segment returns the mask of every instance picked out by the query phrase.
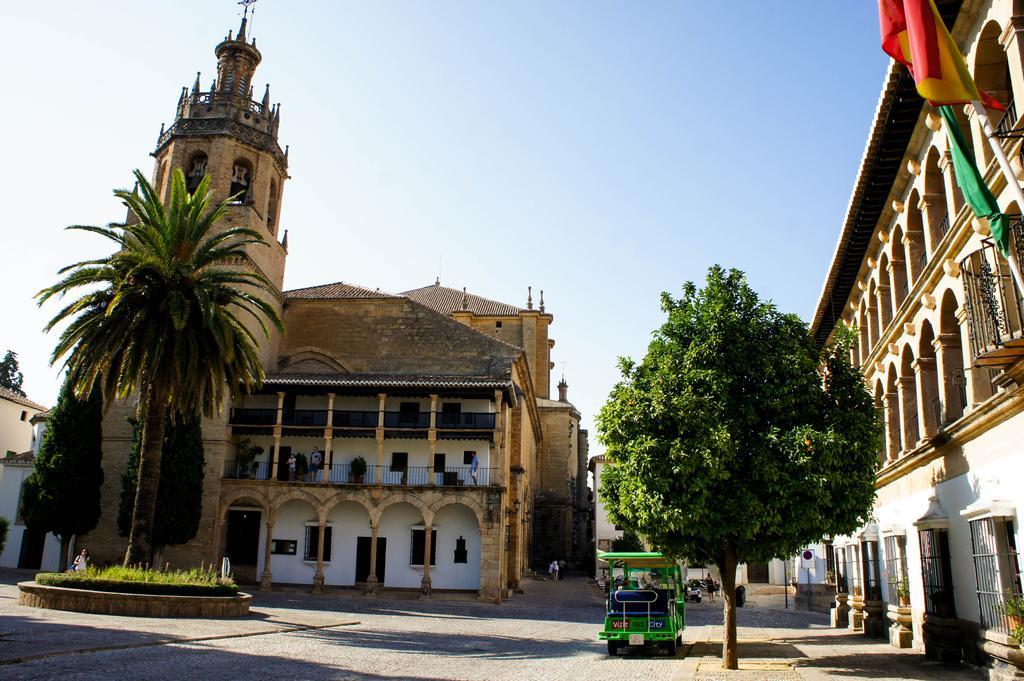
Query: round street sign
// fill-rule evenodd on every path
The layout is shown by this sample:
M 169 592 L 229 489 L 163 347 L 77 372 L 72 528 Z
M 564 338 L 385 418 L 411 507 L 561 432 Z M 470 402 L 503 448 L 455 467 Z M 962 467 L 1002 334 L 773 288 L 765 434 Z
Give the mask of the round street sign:
M 813 551 L 809 549 L 805 549 L 802 554 L 803 560 L 808 561 L 813 560 L 814 556 Z

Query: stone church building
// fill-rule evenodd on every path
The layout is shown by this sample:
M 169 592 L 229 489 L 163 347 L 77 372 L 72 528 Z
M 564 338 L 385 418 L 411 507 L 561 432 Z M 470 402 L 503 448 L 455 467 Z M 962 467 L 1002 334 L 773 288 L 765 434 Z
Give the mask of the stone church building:
M 529 570 L 558 558 L 582 567 L 587 558 L 587 435 L 562 379 L 557 400 L 550 395 L 553 315 L 545 309 L 542 291 L 535 307 L 530 291 L 525 308 L 497 302 L 439 283 L 397 294 L 340 282 L 288 291 L 282 289 L 289 244 L 279 218 L 288 171 L 288 149 L 279 145 L 280 105 L 271 104 L 269 88 L 255 101 L 253 77 L 262 55 L 248 35 L 244 18 L 236 36 L 230 33 L 215 49 L 218 74 L 207 90 L 199 81 L 181 91 L 172 125 L 161 130 L 156 149 L 153 183 L 167 197 L 173 168 L 181 168 L 191 189 L 209 175 L 215 200 L 238 195 L 224 223 L 259 230 L 270 246 L 249 249 L 250 266 L 267 277 L 286 328 L 260 347 L 267 377 L 262 390 L 226 406 L 218 417 L 203 420 L 205 471 L 202 520 L 196 537 L 187 544 L 164 549 L 159 559 L 177 565 L 218 563 L 227 555 L 237 578 L 270 590 L 274 584 L 379 588 L 470 590 L 495 603 L 516 588 Z M 127 544 L 116 528 L 122 475 L 129 454 L 134 404 L 113 404 L 105 418 L 101 524 L 81 541 L 99 561 L 118 561 Z

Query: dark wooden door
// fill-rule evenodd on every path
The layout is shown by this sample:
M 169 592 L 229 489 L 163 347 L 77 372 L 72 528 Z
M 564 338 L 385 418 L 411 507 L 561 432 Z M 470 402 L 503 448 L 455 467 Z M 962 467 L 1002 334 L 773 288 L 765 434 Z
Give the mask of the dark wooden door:
M 371 537 L 367 536 L 359 536 L 357 540 L 356 573 L 355 578 L 355 582 L 365 582 L 369 574 L 370 570 Z M 386 537 L 379 537 L 377 541 L 377 565 L 376 574 L 379 586 L 384 584 L 386 561 Z
M 259 549 L 260 519 L 261 515 L 260 511 L 252 510 L 229 510 L 228 515 L 226 548 L 225 555 L 231 560 L 232 564 L 239 565 L 256 566 Z
M 767 563 L 747 563 L 747 578 L 749 583 L 762 583 L 767 584 L 769 581 L 769 572 Z
M 46 532 L 30 530 L 26 527 L 22 535 L 18 564 L 18 568 L 36 570 L 40 569 L 45 545 Z

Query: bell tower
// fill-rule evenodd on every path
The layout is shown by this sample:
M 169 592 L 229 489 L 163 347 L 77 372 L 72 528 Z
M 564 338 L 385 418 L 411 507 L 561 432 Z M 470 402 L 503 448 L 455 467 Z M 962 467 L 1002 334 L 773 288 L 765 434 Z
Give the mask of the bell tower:
M 271 104 L 269 83 L 265 87 L 260 101 L 253 99 L 253 76 L 263 57 L 246 33 L 248 17 L 244 15 L 236 36 L 229 33 L 214 49 L 217 62 L 216 77 L 206 91 L 202 88 L 198 71 L 192 88 L 182 87 L 173 122 L 169 127 L 162 126 L 156 148 L 152 154 L 156 161 L 152 183 L 161 197 L 168 199 L 173 168 L 181 168 L 189 191 L 195 190 L 203 176 L 209 176 L 213 200 L 217 202 L 230 198 L 232 203 L 224 221 L 225 225 L 246 227 L 261 233 L 269 246 L 248 248 L 251 264 L 273 284 L 279 313 L 284 302 L 281 294 L 287 251 L 287 230 L 282 232 L 279 223 L 283 186 L 288 177 L 288 151 L 279 146 L 280 104 Z M 276 337 L 261 351 L 268 369 L 272 367 Z

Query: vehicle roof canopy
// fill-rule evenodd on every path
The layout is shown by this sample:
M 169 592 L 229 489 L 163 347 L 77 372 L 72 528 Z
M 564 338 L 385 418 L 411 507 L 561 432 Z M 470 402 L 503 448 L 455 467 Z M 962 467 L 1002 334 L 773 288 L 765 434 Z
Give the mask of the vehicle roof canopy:
M 631 568 L 663 568 L 673 566 L 673 561 L 660 553 L 652 552 L 603 552 L 598 554 L 598 558 L 602 560 L 609 561 L 624 565 Z

